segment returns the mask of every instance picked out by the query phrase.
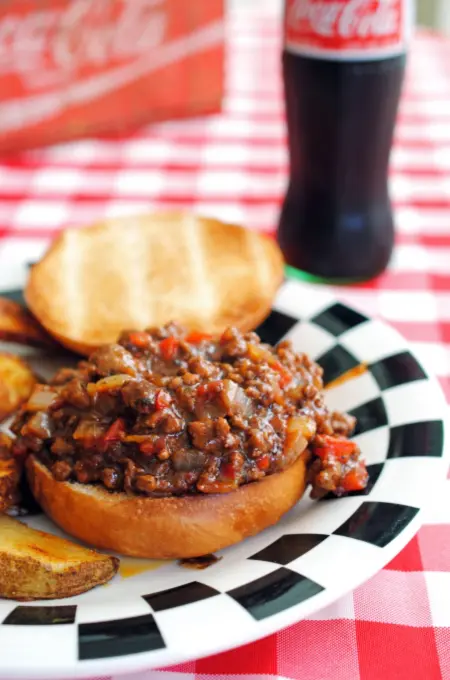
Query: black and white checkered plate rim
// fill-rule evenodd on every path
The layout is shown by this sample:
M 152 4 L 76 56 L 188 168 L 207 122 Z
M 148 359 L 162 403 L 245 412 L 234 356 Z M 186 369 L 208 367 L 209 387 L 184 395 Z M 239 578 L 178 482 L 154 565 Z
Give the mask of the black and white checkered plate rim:
M 280 291 L 271 314 L 258 330 L 263 340 L 274 344 L 286 336 L 323 366 L 326 385 L 334 383 L 326 393 L 330 407 L 349 411 L 359 419 L 355 435 L 367 461 L 371 480 L 366 493 L 315 502 L 305 498 L 279 524 L 253 538 L 220 553 L 221 561 L 203 571 L 188 571 L 175 563 L 153 564 L 131 578 L 117 577 L 110 585 L 62 602 L 22 604 L 0 600 L 0 678 L 42 678 L 81 677 L 125 673 L 172 664 L 239 646 L 272 633 L 318 611 L 373 575 L 396 555 L 418 530 L 422 508 L 433 502 L 437 481 L 445 478 L 446 467 L 444 439 L 446 404 L 438 384 L 422 367 L 397 331 L 336 301 L 326 290 L 287 280 Z M 56 531 L 46 518 L 36 517 L 30 524 Z M 361 366 L 352 380 L 336 381 L 341 375 Z

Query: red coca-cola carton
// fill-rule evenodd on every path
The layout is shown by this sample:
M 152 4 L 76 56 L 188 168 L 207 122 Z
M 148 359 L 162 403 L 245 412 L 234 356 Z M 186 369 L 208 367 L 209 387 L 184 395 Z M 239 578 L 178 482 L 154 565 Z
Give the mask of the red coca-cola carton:
M 220 110 L 223 88 L 223 56 L 224 0 L 53 0 L 38 3 L 34 0 L 13 0 L 0 3 L 0 153 L 87 135 L 121 131 L 146 122 L 206 113 Z

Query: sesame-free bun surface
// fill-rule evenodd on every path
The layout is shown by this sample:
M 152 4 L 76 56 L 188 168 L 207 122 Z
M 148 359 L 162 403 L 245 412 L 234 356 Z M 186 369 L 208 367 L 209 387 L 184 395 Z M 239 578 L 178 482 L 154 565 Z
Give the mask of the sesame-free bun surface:
M 280 250 L 273 240 L 240 227 L 182 212 L 166 212 L 109 220 L 85 228 L 65 230 L 58 236 L 40 262 L 32 267 L 25 293 L 28 306 L 44 327 L 64 346 L 87 355 L 98 346 L 115 341 L 122 330 L 159 326 L 174 319 L 189 328 L 214 334 L 220 333 L 229 325 L 245 331 L 254 328 L 268 315 L 275 293 L 283 278 L 283 262 Z
M 214 552 L 256 534 L 277 522 L 303 495 L 306 484 L 306 466 L 309 455 L 306 451 L 292 466 L 285 471 L 268 476 L 259 481 L 243 485 L 236 490 L 225 494 L 172 497 L 158 499 L 110 492 L 100 486 L 56 481 L 48 469 L 33 456 L 29 456 L 26 463 L 27 475 L 32 492 L 47 515 L 69 534 L 95 547 L 135 557 L 165 559 L 196 557 Z

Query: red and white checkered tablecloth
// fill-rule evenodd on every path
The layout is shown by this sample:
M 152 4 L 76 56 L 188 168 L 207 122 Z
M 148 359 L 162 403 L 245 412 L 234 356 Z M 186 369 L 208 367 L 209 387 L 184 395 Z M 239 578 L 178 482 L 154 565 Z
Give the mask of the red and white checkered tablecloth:
M 13 285 L 21 283 L 24 260 L 35 261 L 58 230 L 69 225 L 81 225 L 97 219 L 155 208 L 179 206 L 269 232 L 274 229 L 286 179 L 287 168 L 280 74 L 280 25 L 278 0 L 248 0 L 230 13 L 228 24 L 227 93 L 224 114 L 205 119 L 159 124 L 122 139 L 87 140 L 21 154 L 0 164 L 0 268 Z M 189 680 L 245 675 L 248 679 L 284 677 L 299 680 L 450 680 L 450 477 L 446 495 L 438 498 L 419 533 L 400 555 L 373 579 L 327 609 L 271 637 L 239 649 L 158 672 L 151 672 L 135 677 Z M 436 373 L 450 400 L 450 42 L 433 34 L 420 33 L 413 42 L 406 86 L 400 110 L 391 167 L 391 186 L 396 211 L 397 247 L 389 271 L 375 281 L 336 290 L 340 298 L 388 321 L 408 338 L 425 365 Z

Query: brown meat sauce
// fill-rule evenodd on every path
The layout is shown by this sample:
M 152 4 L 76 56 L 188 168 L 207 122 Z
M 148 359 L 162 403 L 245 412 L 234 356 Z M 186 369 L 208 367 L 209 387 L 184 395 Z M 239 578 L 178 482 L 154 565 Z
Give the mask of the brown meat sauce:
M 22 460 L 13 454 L 13 441 L 9 436 L 0 431 L 0 513 L 19 514 L 22 500 L 21 490 L 19 485 L 23 467 Z
M 124 332 L 117 344 L 101 347 L 75 369 L 61 369 L 48 386 L 39 386 L 11 426 L 17 437 L 14 447 L 17 455 L 32 451 L 50 469 L 56 480 L 103 484 L 106 489 L 155 497 L 197 493 L 224 493 L 288 468 L 308 448 L 314 454 L 322 452 L 330 437 L 345 440 L 355 424 L 349 415 L 329 412 L 324 404 L 321 368 L 304 354 L 295 353 L 289 342 L 282 342 L 275 348 L 262 344 L 256 334 L 227 329 L 219 340 L 194 332 L 188 333 L 173 323 L 143 332 Z M 340 494 L 347 490 L 341 480 L 352 470 L 361 473 L 362 465 L 357 447 L 353 445 L 344 458 L 333 455 L 312 455 L 310 479 L 315 497 L 330 491 Z

